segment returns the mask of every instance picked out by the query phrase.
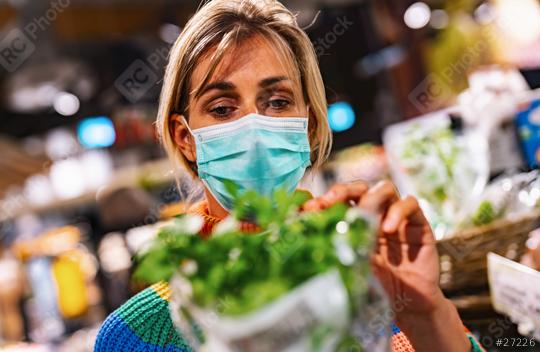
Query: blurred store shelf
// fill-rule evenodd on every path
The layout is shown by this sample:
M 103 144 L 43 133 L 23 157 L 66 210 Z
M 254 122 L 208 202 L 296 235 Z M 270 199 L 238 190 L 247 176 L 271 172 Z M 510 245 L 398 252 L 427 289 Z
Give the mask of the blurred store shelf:
M 0 195 L 6 191 L 8 187 L 14 184 L 19 184 L 29 176 L 42 170 L 44 166 L 49 162 L 48 158 L 40 156 L 34 156 L 27 153 L 21 145 L 15 140 L 5 136 L 0 136 L 0 149 L 2 152 L 2 156 L 0 159 L 0 168 L 2 171 L 0 174 Z
M 52 202 L 43 204 L 31 204 L 26 198 L 20 198 L 16 204 L 8 204 L 9 200 L 4 199 L 4 204 L 0 203 L 0 207 L 4 208 L 9 207 L 9 211 L 0 213 L 0 221 L 5 221 L 26 214 L 31 213 L 38 214 L 47 211 L 57 211 L 96 203 L 103 196 L 121 188 L 133 186 L 141 186 L 141 183 L 163 184 L 172 183 L 175 179 L 174 172 L 168 159 L 161 159 L 154 161 L 150 161 L 143 164 L 130 166 L 115 170 L 109 182 L 103 186 L 97 189 L 87 191 L 73 198 L 61 199 L 56 198 Z

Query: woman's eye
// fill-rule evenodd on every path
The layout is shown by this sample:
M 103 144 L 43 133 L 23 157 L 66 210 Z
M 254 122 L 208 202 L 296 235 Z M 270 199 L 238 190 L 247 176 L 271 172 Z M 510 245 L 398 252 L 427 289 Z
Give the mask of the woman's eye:
M 225 106 L 219 106 L 215 108 L 210 110 L 210 112 L 220 117 L 225 117 L 234 111 L 234 109 L 233 107 Z
M 270 100 L 268 104 L 269 106 L 270 107 L 274 109 L 283 109 L 289 106 L 290 105 L 289 101 L 282 99 L 273 99 L 275 100 Z

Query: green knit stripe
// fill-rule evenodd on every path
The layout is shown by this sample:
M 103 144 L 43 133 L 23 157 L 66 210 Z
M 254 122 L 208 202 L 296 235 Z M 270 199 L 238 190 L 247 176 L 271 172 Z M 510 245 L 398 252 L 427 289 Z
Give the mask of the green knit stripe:
M 132 298 L 118 309 L 116 313 L 142 341 L 161 347 L 172 345 L 188 350 L 191 350 L 183 337 L 176 330 L 170 316 L 168 302 L 159 296 L 153 287 L 149 287 Z
M 467 336 L 469 340 L 471 343 L 471 352 L 486 352 L 486 351 L 480 344 L 476 339 L 471 333 L 467 333 Z

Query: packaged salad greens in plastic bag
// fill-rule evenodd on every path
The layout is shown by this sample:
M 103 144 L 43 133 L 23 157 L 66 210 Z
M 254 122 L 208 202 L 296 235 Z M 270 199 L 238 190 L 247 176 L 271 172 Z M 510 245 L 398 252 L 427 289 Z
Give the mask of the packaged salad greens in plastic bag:
M 478 226 L 486 225 L 500 219 L 515 220 L 537 211 L 540 206 L 540 170 L 534 170 L 529 172 L 523 173 L 508 172 L 496 178 L 489 184 L 481 195 L 472 200 L 467 204 L 463 204 L 466 210 L 464 218 L 459 223 L 459 229 L 463 229 Z
M 464 216 L 464 205 L 482 193 L 489 178 L 488 150 L 485 138 L 473 131 L 456 130 L 452 128 L 451 110 L 445 110 L 391 126 L 385 130 L 383 138 L 388 157 L 392 177 L 402 195 L 410 194 L 419 198 L 422 207 L 434 230 L 436 238 L 440 239 L 451 233 Z
M 138 265 L 134 276 L 145 281 L 169 280 L 172 288 L 171 315 L 177 328 L 196 351 L 228 352 L 305 351 L 389 351 L 392 319 L 389 315 L 391 310 L 383 292 L 371 273 L 369 258 L 377 227 L 370 217 L 359 209 L 340 204 L 319 212 L 303 213 L 298 210 L 308 197 L 300 191 L 292 195 L 278 189 L 272 198 L 266 198 L 249 191 L 237 196 L 233 213 L 215 228 L 211 237 L 206 240 L 198 235 L 203 223 L 201 218 L 194 215 L 183 215 L 161 230 L 153 244 L 137 257 Z M 242 233 L 240 223 L 247 220 L 258 228 L 253 233 Z

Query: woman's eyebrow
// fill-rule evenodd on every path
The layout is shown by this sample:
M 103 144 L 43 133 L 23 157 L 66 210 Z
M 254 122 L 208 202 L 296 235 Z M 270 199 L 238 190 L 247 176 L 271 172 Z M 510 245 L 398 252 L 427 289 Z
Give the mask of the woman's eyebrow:
M 202 88 L 195 96 L 200 97 L 209 91 L 212 90 L 230 91 L 235 89 L 236 87 L 233 83 L 224 81 L 217 81 L 219 82 L 214 82 L 207 85 Z
M 266 88 L 277 83 L 282 81 L 286 81 L 290 80 L 288 77 L 284 76 L 275 76 L 277 77 L 273 77 L 267 78 L 263 80 L 259 83 L 259 87 L 264 88 Z

